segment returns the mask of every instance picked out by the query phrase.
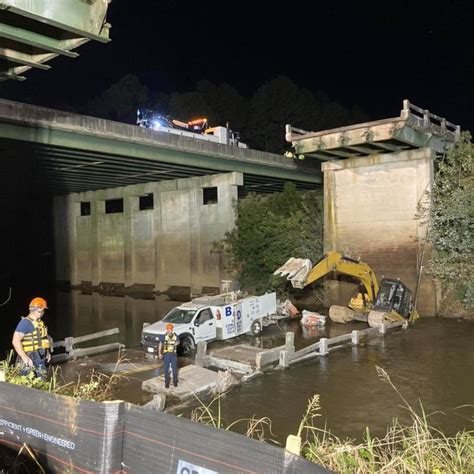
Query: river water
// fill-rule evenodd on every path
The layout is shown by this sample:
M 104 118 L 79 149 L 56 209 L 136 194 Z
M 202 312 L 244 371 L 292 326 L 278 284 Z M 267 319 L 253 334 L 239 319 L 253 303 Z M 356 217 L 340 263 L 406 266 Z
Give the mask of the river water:
M 229 422 L 254 415 L 271 419 L 275 439 L 283 443 L 289 433 L 295 434 L 309 398 L 316 394 L 320 395 L 321 409 L 320 426 L 325 425 L 338 435 L 360 438 L 367 425 L 374 434 L 381 435 L 394 417 L 408 421 L 407 411 L 401 407 L 401 400 L 391 387 L 377 376 L 376 365 L 385 369 L 398 389 L 412 406 L 417 407 L 420 400 L 427 413 L 440 412 L 432 416 L 431 422 L 448 434 L 464 429 L 474 429 L 474 408 L 465 405 L 474 405 L 474 322 L 468 321 L 426 318 L 420 320 L 406 331 L 400 330 L 384 338 L 374 338 L 355 348 L 348 347 L 332 353 L 327 358 L 316 358 L 283 371 L 279 370 L 268 373 L 234 389 L 223 398 L 221 403 L 222 413 Z M 179 304 L 163 295 L 143 299 L 74 292 L 52 292 L 48 295 L 50 308 L 46 317 L 52 334 L 56 340 L 72 335 L 76 336 L 115 327 L 120 328 L 120 340 L 130 347 L 138 347 L 143 323 L 157 321 L 172 307 Z M 285 330 L 295 331 L 296 349 L 317 341 L 321 337 L 331 337 L 366 327 L 362 322 L 348 325 L 330 324 L 323 330 L 303 331 L 297 320 L 286 324 L 266 328 L 260 338 L 241 337 L 235 342 L 270 347 L 283 344 Z M 24 298 L 13 298 L 0 312 L 5 330 L 1 332 L 0 348 L 7 349 L 19 314 L 25 314 Z M 190 411 L 183 409 L 184 416 Z

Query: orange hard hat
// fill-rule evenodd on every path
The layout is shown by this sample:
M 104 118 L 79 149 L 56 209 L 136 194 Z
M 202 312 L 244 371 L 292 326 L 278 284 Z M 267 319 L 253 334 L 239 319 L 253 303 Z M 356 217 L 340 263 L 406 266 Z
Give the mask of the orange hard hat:
M 29 307 L 34 307 L 48 309 L 47 303 L 45 299 L 41 297 L 36 297 L 32 299 L 29 305 Z
M 166 326 L 166 329 L 169 330 L 173 330 L 174 327 L 172 323 L 168 323 Z

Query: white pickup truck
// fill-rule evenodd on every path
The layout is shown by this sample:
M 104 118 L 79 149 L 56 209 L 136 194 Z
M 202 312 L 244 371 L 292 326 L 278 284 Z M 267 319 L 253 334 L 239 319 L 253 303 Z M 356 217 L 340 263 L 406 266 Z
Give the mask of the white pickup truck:
M 276 293 L 269 293 L 264 295 L 239 298 L 238 293 L 227 293 L 222 295 L 199 297 L 174 308 L 161 320 L 152 324 L 144 324 L 141 343 L 147 352 L 155 353 L 159 343 L 159 337 L 166 333 L 166 323 L 173 323 L 175 332 L 180 340 L 179 352 L 185 354 L 189 353 L 195 349 L 197 343 L 203 341 L 224 340 L 246 334 L 259 335 L 263 327 L 273 323 L 287 316 L 278 316 L 277 311 Z

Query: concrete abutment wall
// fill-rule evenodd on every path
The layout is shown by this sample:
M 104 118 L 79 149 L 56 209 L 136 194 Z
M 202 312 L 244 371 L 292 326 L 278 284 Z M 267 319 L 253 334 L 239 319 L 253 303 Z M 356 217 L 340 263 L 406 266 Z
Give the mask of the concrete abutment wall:
M 218 288 L 225 277 L 219 255 L 211 253 L 213 242 L 222 239 L 227 231 L 233 228 L 235 219 L 233 205 L 238 196 L 238 186 L 243 184 L 242 173 L 233 173 L 148 183 L 110 189 L 78 193 L 55 197 L 54 206 L 56 263 L 56 279 L 77 285 L 84 281 L 98 287 L 102 283 L 122 284 L 127 287 L 137 284 L 152 285 L 155 290 L 164 291 L 174 286 L 187 287 L 194 293 L 200 292 L 205 286 Z M 217 188 L 217 202 L 204 203 L 204 188 Z M 140 210 L 140 197 L 153 195 L 153 209 Z M 106 207 L 114 199 L 123 200 L 121 212 L 108 213 Z M 81 215 L 81 203 L 90 203 L 90 215 Z M 83 209 L 82 214 L 89 214 Z
M 378 278 L 400 278 L 414 293 L 417 286 L 422 257 L 424 252 L 424 267 L 429 257 L 429 249 L 423 249 L 427 226 L 419 216 L 419 206 L 426 202 L 433 183 L 433 171 L 434 151 L 428 147 L 419 149 L 326 162 L 322 167 L 324 175 L 325 230 L 324 243 L 325 251 L 335 250 L 368 263 L 375 271 Z M 431 278 L 422 271 L 420 278 L 417 307 L 421 315 L 434 316 L 437 312 L 439 292 Z M 347 304 L 349 292 L 355 289 L 340 283 L 330 283 L 329 303 Z

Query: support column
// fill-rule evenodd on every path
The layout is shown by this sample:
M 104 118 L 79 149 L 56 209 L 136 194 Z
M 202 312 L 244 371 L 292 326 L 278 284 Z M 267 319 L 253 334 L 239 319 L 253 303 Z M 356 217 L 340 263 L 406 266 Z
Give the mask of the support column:
M 161 193 L 158 187 L 156 187 L 154 194 L 153 226 L 154 241 L 155 251 L 155 268 L 154 291 L 157 292 L 163 291 L 166 289 L 163 284 L 160 247 L 160 238 L 162 234 L 162 217 L 161 213 L 162 211 L 161 207 L 162 207 Z
M 138 210 L 139 206 L 139 201 L 137 197 L 132 195 L 124 195 L 124 259 L 124 283 L 125 287 L 131 286 L 135 283 L 134 279 L 133 268 L 133 217 Z
M 201 268 L 202 259 L 200 217 L 199 207 L 202 200 L 203 189 L 199 187 L 194 187 L 190 192 L 189 234 L 190 242 L 190 258 L 191 280 L 190 282 L 191 294 L 197 294 L 201 292 L 203 285 L 199 278 L 202 272 Z
M 92 282 L 92 286 L 98 286 L 102 280 L 102 265 L 101 260 L 102 260 L 101 237 L 102 219 L 105 214 L 105 200 L 91 200 L 91 252 Z
M 77 217 L 80 216 L 80 203 L 75 201 L 74 195 L 69 195 L 68 198 L 66 225 L 68 228 L 67 238 L 68 238 L 68 247 L 70 266 L 70 279 L 71 285 L 77 285 L 81 283 L 80 279 L 78 278 L 77 265 Z

